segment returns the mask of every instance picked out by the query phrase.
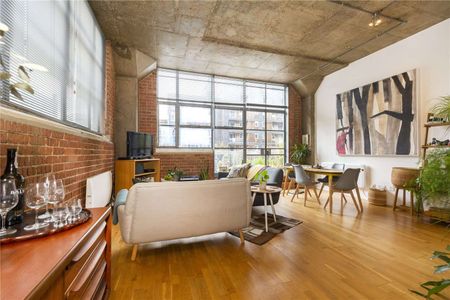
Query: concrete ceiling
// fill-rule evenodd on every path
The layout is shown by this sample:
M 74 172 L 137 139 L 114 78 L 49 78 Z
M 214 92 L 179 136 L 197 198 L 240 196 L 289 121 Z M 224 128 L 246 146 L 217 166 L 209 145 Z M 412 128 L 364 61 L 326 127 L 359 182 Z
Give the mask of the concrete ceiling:
M 300 80 L 313 91 L 324 76 L 344 67 L 354 61 L 450 17 L 450 1 L 352 1 L 341 3 L 333 1 L 131 1 L 90 1 L 91 6 L 107 38 L 129 47 L 134 47 L 157 60 L 159 66 L 169 68 L 228 76 L 284 83 L 288 83 Z M 381 11 L 383 23 L 373 28 L 368 26 L 372 12 Z

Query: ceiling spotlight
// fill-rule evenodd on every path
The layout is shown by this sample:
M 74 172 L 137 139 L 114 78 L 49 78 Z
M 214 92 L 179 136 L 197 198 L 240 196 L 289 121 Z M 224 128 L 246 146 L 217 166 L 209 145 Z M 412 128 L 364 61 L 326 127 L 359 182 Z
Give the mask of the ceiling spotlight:
M 372 20 L 371 21 L 368 25 L 371 27 L 375 27 L 381 24 L 382 20 L 378 13 L 374 13 L 372 16 Z

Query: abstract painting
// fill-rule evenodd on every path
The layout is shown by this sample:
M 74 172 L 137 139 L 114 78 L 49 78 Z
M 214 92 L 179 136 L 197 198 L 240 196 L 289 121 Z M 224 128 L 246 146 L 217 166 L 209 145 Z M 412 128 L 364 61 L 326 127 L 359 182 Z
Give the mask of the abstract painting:
M 413 156 L 418 155 L 418 134 L 416 82 L 416 70 L 412 70 L 347 91 L 336 95 L 336 109 L 337 113 L 336 126 L 336 147 L 339 155 L 357 155 L 380 156 L 398 155 Z

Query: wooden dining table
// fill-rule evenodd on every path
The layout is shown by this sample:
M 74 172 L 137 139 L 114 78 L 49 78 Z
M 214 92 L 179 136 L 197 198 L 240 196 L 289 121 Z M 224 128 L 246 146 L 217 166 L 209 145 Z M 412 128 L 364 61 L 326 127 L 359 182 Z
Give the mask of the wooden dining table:
M 328 180 L 328 186 L 331 187 L 333 183 L 333 177 L 342 175 L 344 171 L 345 170 L 335 169 L 318 168 L 310 167 L 304 167 L 304 169 L 307 173 L 314 174 L 323 175 L 327 176 Z M 289 190 L 291 181 L 289 179 L 289 173 L 294 172 L 294 168 L 291 166 L 284 166 L 285 176 L 283 187 L 283 197 L 285 194 L 285 192 Z M 331 199 L 332 195 L 330 192 L 328 198 L 328 203 L 332 203 Z M 332 212 L 332 208 L 330 204 L 330 213 Z

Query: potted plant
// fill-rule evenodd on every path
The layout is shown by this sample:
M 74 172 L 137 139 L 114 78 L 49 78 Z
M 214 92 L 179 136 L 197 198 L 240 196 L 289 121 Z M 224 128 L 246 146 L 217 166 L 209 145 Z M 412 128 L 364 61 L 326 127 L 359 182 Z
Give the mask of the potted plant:
M 209 170 L 208 166 L 206 166 L 200 170 L 199 176 L 199 180 L 208 180 L 209 178 Z
M 426 161 L 417 180 L 418 185 L 417 198 L 417 206 L 419 210 L 425 204 L 429 209 L 429 215 L 433 216 L 436 211 L 441 216 L 448 216 L 446 217 L 437 219 L 445 219 L 446 221 L 450 221 L 450 149 L 435 149 L 427 154 Z
M 311 151 L 308 145 L 306 144 L 295 144 L 292 149 L 291 155 L 290 157 L 290 161 L 295 164 L 303 164 L 305 163 L 308 156 L 310 155 Z
M 444 119 L 444 121 L 449 122 L 450 122 L 450 95 L 446 95 L 448 96 L 443 96 L 439 98 L 439 101 L 432 109 L 434 116 Z
M 259 186 L 260 190 L 266 190 L 267 184 L 267 180 L 268 182 L 269 176 L 267 170 L 263 170 L 258 174 L 256 179 L 259 181 Z
M 173 169 L 169 169 L 167 174 L 164 178 L 164 180 L 169 181 L 179 181 L 182 176 L 183 176 L 184 172 L 176 167 Z
M 434 299 L 430 297 L 435 295 L 439 296 L 443 296 L 439 293 L 450 286 L 450 278 L 446 278 L 436 281 L 428 281 L 419 285 L 426 290 L 426 294 L 421 291 L 411 290 L 410 291 L 426 299 Z M 433 254 L 432 259 L 439 259 L 442 261 L 440 265 L 433 267 L 435 268 L 434 273 L 436 274 L 440 274 L 446 271 L 450 270 L 450 253 L 438 251 L 434 251 Z M 445 249 L 450 252 L 450 245 Z

